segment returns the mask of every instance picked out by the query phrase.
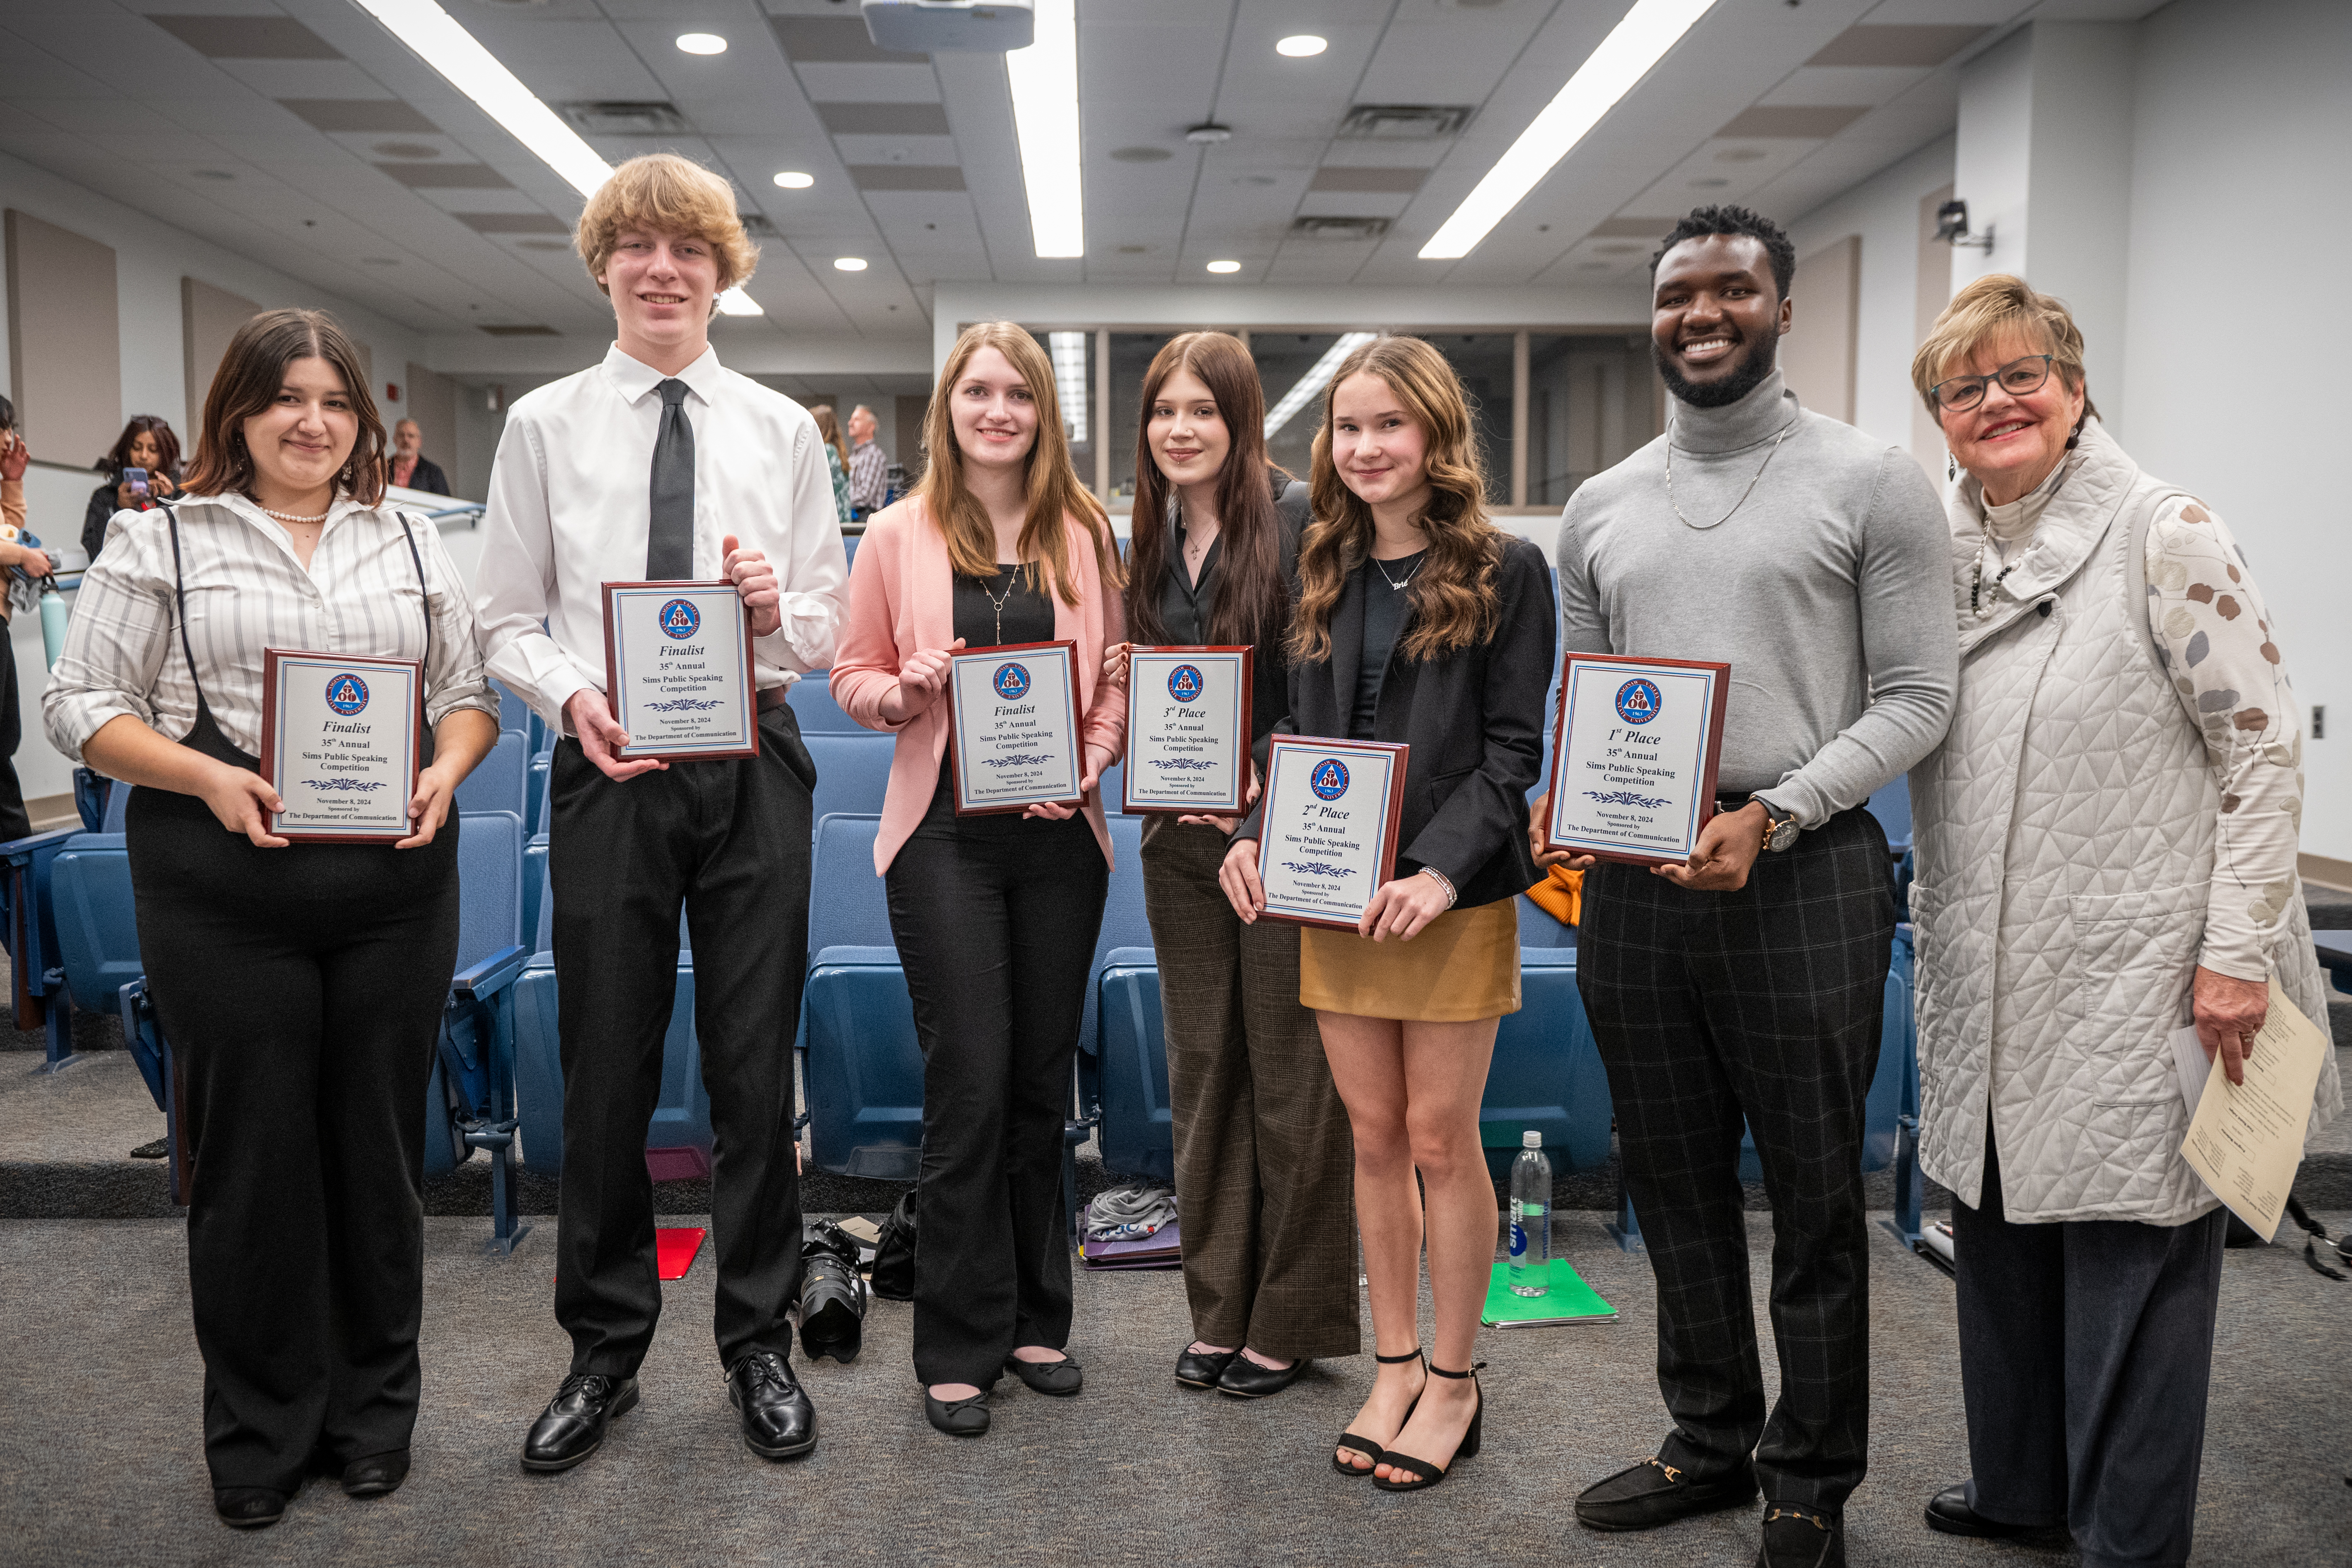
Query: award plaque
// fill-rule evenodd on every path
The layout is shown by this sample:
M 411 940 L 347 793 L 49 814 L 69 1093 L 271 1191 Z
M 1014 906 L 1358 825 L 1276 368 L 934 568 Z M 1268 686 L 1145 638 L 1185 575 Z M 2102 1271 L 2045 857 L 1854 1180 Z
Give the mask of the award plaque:
M 948 683 L 951 721 L 950 748 L 958 815 L 1018 813 L 1037 803 L 1079 807 L 1083 775 L 1076 706 L 1076 643 L 1061 641 L 971 649 L 950 656 Z
M 272 815 L 270 832 L 296 842 L 386 844 L 411 836 L 408 810 L 418 775 L 424 679 L 421 661 L 265 648 L 261 774 L 278 791 L 283 809 Z
M 1378 888 L 1393 878 L 1409 746 L 1397 744 L 1276 735 L 1270 738 L 1257 866 L 1270 917 L 1300 923 L 1354 930 Z
M 1726 664 L 1571 652 L 1565 659 L 1556 730 L 1547 848 L 1633 864 L 1657 865 L 1686 862 L 1713 812 L 1731 668 Z
M 630 740 L 616 754 L 623 760 L 655 758 L 669 761 L 757 756 L 759 748 L 749 619 L 734 584 L 722 581 L 604 583 L 607 698 L 615 721 Z
M 1238 815 L 1246 809 L 1249 786 L 1254 650 L 1248 647 L 1135 647 L 1129 655 L 1129 705 L 1122 809 L 1128 815 L 1174 814 Z

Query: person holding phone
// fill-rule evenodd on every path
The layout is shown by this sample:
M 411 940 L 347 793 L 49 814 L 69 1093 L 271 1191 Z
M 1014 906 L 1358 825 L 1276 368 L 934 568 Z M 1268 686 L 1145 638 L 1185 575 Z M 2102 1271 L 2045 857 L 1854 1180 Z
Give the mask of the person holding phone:
M 56 572 L 57 563 L 26 531 L 22 479 L 29 460 L 29 449 L 18 430 L 15 406 L 9 399 L 0 395 L 0 577 L 12 588 L 17 576 L 36 584 Z M 32 828 L 13 761 L 22 739 L 22 712 L 12 641 L 7 633 L 13 594 L 0 588 L 0 843 L 30 836 Z
M 237 1529 L 275 1523 L 316 1458 L 341 1466 L 342 1488 L 356 1498 L 389 1493 L 405 1479 L 421 1384 L 423 1105 L 458 938 L 457 787 L 497 740 L 497 713 L 459 579 L 433 524 L 382 506 L 384 435 L 351 339 L 323 312 L 282 309 L 254 315 L 233 337 L 205 402 L 202 452 L 186 497 L 172 506 L 116 513 L 104 556 L 85 574 L 70 630 L 42 700 L 47 738 L 64 754 L 134 786 L 126 823 L 140 946 L 159 1021 L 185 1072 L 189 1289 L 205 1373 L 205 1447 L 219 1517 Z M 414 831 L 395 846 L 289 842 L 270 827 L 279 795 L 259 773 L 266 649 L 322 649 L 422 661 L 427 746 L 408 811 Z
M 1346 1119 L 1311 1012 L 1298 1003 L 1298 928 L 1279 922 L 1243 923 L 1217 883 L 1232 823 L 1220 817 L 1151 816 L 1142 829 L 1142 869 L 1161 984 L 1185 1283 L 1196 1337 L 1175 1359 L 1179 1384 L 1255 1398 L 1287 1388 L 1311 1358 L 1353 1355 L 1360 1348 L 1352 1238 L 1352 1155 Z M 1228 333 L 1203 331 L 1179 335 L 1161 349 L 1144 376 L 1126 621 L 1130 636 L 1142 646 L 1249 646 L 1254 648 L 1253 759 L 1289 710 L 1286 637 L 1309 489 L 1272 466 L 1265 451 L 1263 385 L 1247 348 Z M 1125 686 L 1129 647 L 1109 648 L 1105 677 Z
M 1078 1394 L 1084 1374 L 1065 1351 L 1072 1321 L 1072 1284 L 1060 1169 L 1073 1060 L 1109 879 L 1111 844 L 1097 783 L 1124 750 L 1125 693 L 1100 677 L 1106 647 L 1121 638 L 1120 567 L 1108 516 L 1071 468 L 1051 363 L 1026 329 L 1000 321 L 966 328 L 947 357 L 925 424 L 930 462 L 918 493 L 873 516 L 855 563 L 833 693 L 856 722 L 898 735 L 875 850 L 925 1062 L 922 1150 L 919 1184 L 913 1354 L 932 1426 L 953 1436 L 987 1432 L 989 1391 L 1004 1372 L 1048 1396 Z M 1033 805 L 1018 815 L 958 816 L 949 748 L 949 655 L 963 647 L 1074 641 L 1084 805 Z
M 1359 347 L 1338 366 L 1313 450 L 1314 520 L 1300 543 L 1297 600 L 1288 640 L 1290 732 L 1408 744 L 1395 879 L 1377 889 L 1354 931 L 1308 928 L 1300 934 L 1300 1002 L 1316 1012 L 1326 1053 L 1353 1131 L 1356 1203 L 1380 1363 L 1371 1392 L 1332 1455 L 1336 1468 L 1395 1491 L 1432 1486 L 1480 1447 L 1484 1406 L 1473 1352 L 1496 1247 L 1497 1211 L 1477 1117 L 1500 1017 L 1520 1006 L 1516 896 L 1538 879 L 1524 830 L 1526 793 L 1538 778 L 1545 693 L 1555 646 L 1550 575 L 1540 550 L 1499 530 L 1486 516 L 1475 431 L 1460 381 L 1442 353 L 1419 338 L 1382 337 Z M 1263 799 L 1234 838 L 1220 879 L 1239 919 L 1255 924 L 1266 906 L 1257 865 Z M 1434 1320 L 1433 1354 L 1422 1363 L 1416 1292 L 1425 1240 Z
M 121 510 L 147 510 L 176 495 L 181 457 L 178 439 L 170 424 L 160 416 L 141 415 L 131 417 L 114 446 L 95 467 L 107 478 L 91 493 L 86 510 L 80 542 L 86 556 L 94 563 L 103 547 L 111 518 Z

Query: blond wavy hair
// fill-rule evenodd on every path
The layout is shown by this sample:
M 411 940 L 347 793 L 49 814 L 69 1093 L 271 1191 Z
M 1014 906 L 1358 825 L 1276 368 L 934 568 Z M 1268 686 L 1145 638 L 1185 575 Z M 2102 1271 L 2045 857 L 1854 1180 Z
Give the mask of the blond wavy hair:
M 1949 374 L 1962 374 L 1979 351 L 2009 335 L 2020 336 L 2052 355 L 2053 367 L 2063 376 L 2070 390 L 2084 393 L 2084 417 L 2096 417 L 2096 410 L 2085 392 L 2084 340 L 2067 306 L 2058 298 L 2038 291 L 2015 275 L 1999 273 L 1981 276 L 1964 286 L 1943 310 L 1916 352 L 1910 370 L 1915 385 L 1931 415 L 1939 413 L 1933 388 Z
M 575 227 L 574 247 L 601 291 L 610 293 L 602 278 L 622 233 L 635 229 L 702 239 L 712 247 L 719 271 L 717 293 L 744 283 L 755 271 L 760 253 L 746 235 L 730 182 L 690 160 L 673 153 L 654 153 L 627 160 L 589 199 Z

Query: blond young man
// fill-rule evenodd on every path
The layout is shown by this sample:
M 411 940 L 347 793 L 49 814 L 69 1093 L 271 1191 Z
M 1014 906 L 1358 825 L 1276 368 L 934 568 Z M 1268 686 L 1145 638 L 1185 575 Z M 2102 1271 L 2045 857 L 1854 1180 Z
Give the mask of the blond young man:
M 585 1460 L 637 1398 L 635 1376 L 660 1312 L 652 1193 L 643 1152 L 673 1003 L 682 906 L 695 948 L 698 1032 L 715 1135 L 712 1205 L 719 1353 L 748 1447 L 769 1459 L 803 1455 L 816 1443 L 816 1415 L 788 1364 L 802 1245 L 791 1066 L 804 963 L 814 765 L 784 697 L 792 681 L 831 664 L 846 569 L 820 435 L 801 405 L 720 366 L 707 335 L 718 294 L 749 278 L 756 262 L 725 181 L 687 160 L 664 153 L 628 161 L 587 203 L 575 246 L 616 312 L 616 342 L 601 363 L 517 399 L 501 438 L 490 484 L 475 606 L 489 668 L 562 732 L 553 761 L 550 859 L 565 1096 L 556 1314 L 575 1346 L 570 1370 L 523 1447 L 526 1470 L 560 1471 Z M 678 762 L 618 759 L 625 742 L 605 698 L 601 582 L 724 578 L 735 582 L 752 626 L 761 742 L 756 758 Z

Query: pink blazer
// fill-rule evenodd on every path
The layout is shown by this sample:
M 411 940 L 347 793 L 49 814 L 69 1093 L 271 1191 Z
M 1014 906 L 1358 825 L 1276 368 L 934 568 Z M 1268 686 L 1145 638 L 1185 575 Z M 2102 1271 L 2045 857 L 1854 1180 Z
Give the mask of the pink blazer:
M 834 698 L 856 723 L 898 735 L 875 853 L 877 874 L 883 874 L 929 808 L 937 788 L 949 731 L 946 697 L 895 728 L 881 716 L 880 704 L 898 685 L 901 659 L 917 651 L 944 648 L 953 641 L 952 576 L 946 542 L 919 498 L 908 498 L 871 517 L 853 563 L 831 686 Z M 1121 688 L 1097 686 L 1106 646 L 1123 638 L 1123 609 L 1118 595 L 1105 593 L 1092 542 L 1081 521 L 1071 519 L 1068 552 L 1080 586 L 1080 605 L 1074 608 L 1053 594 L 1055 638 L 1075 641 L 1081 742 L 1106 747 L 1115 758 L 1124 753 L 1125 703 Z M 1113 853 L 1097 791 L 1082 807 L 1108 862 Z

